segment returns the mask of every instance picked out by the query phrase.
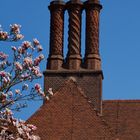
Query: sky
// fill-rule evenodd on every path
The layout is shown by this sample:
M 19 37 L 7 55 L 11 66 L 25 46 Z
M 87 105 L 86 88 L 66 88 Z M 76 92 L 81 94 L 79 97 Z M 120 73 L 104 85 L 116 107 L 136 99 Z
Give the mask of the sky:
M 139 6 L 140 4 L 140 0 L 136 0 L 132 4 L 132 0 L 101 0 L 101 4 L 103 5 L 100 16 L 100 53 L 102 60 L 102 68 L 104 76 L 103 85 L 103 99 L 140 99 L 140 37 L 140 10 Z M 21 30 L 25 37 L 24 40 L 28 40 L 31 41 L 34 37 L 39 39 L 44 49 L 43 53 L 44 53 L 46 59 L 47 59 L 49 50 L 49 41 L 50 19 L 50 14 L 48 8 L 50 1 L 48 0 L 0 0 L 1 4 L 0 24 L 1 24 L 4 30 L 8 30 L 10 24 L 17 23 L 23 26 Z M 26 120 L 32 113 L 36 111 L 41 104 L 41 102 L 30 102 L 28 108 L 21 111 L 23 112 L 15 113 L 16 116 Z M 82 27 L 82 48 L 84 51 L 85 43 L 85 12 L 83 12 Z M 67 24 L 68 16 L 66 12 L 65 17 L 65 24 L 64 51 L 66 54 L 67 46 L 67 33 L 68 29 Z M 12 44 L 6 43 L 0 43 L 0 51 L 5 51 L 10 54 L 8 47 Z M 46 62 L 45 60 L 41 66 L 41 70 L 45 70 L 46 66 Z M 43 86 L 43 78 L 41 83 Z M 83 56 L 84 54 L 83 50 L 82 52 Z

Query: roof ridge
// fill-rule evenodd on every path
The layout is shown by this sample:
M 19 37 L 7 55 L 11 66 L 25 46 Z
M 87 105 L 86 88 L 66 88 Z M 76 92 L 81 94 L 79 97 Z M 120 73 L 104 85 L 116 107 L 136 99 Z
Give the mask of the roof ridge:
M 127 100 L 123 99 L 117 99 L 119 100 L 112 99 L 114 100 L 103 100 L 103 102 L 109 102 L 107 103 L 118 102 L 123 102 L 130 103 L 128 102 L 133 103 L 140 102 L 140 99 L 125 99 Z
M 74 83 L 81 94 L 87 101 L 88 104 L 92 107 L 94 112 L 95 112 L 96 116 L 100 118 L 102 123 L 104 124 L 102 125 L 105 125 L 107 127 L 111 134 L 112 135 L 114 136 L 112 129 L 108 124 L 103 117 L 95 107 L 94 105 L 84 93 L 84 92 L 81 87 L 78 86 L 77 82 L 72 80 L 73 84 Z M 71 80 L 70 78 L 67 82 L 70 80 Z

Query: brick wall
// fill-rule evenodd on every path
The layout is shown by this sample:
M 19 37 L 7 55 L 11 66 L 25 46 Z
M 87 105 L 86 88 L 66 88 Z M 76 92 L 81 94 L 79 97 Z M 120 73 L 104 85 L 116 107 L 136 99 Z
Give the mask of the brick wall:
M 63 84 L 65 80 L 69 79 L 70 78 L 74 79 L 78 84 L 78 86 L 82 89 L 84 93 L 90 100 L 94 105 L 97 110 L 100 111 L 101 109 L 102 87 L 102 81 L 103 77 L 102 75 L 102 71 L 88 71 L 90 70 L 82 71 L 68 71 L 70 70 L 64 71 L 60 71 L 46 70 L 48 71 L 44 72 L 45 80 L 44 84 L 45 92 L 49 89 L 47 88 L 53 88 L 53 92 L 57 91 Z

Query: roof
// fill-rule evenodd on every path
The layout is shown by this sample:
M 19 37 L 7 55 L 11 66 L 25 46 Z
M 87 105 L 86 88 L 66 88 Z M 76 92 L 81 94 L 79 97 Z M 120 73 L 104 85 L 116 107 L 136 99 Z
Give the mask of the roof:
M 50 101 L 45 102 L 41 107 L 34 115 L 29 118 L 28 122 L 32 123 L 37 126 L 38 130 L 37 129 L 37 133 L 41 138 L 43 140 L 94 140 L 100 140 L 104 139 L 105 140 L 112 140 L 113 136 L 111 131 L 109 127 L 106 122 L 103 121 L 102 117 L 99 116 L 95 110 L 93 105 L 90 103 L 81 90 L 74 81 L 70 80 L 69 80 L 64 83 L 64 84 L 53 96 L 50 100 Z
M 104 118 L 111 128 L 113 128 L 114 133 L 116 134 L 119 139 L 120 140 L 140 140 L 140 100 L 107 100 L 103 101 L 103 112 Z

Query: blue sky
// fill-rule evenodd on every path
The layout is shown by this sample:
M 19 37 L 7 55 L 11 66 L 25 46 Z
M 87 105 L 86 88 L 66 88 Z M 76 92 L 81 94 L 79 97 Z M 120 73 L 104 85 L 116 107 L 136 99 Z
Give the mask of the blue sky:
M 140 99 L 140 37 L 140 7 L 139 9 L 140 1 L 136 0 L 132 4 L 132 0 L 101 0 L 103 7 L 100 18 L 100 53 L 102 60 L 102 67 L 104 75 L 103 86 L 103 99 Z M 44 50 L 44 54 L 47 59 L 49 48 L 49 29 L 50 17 L 48 7 L 50 1 L 46 0 L 11 0 L 13 1 L 5 0 L 1 0 L 1 6 L 0 23 L 6 31 L 8 29 L 9 25 L 13 23 L 17 23 L 22 25 L 22 32 L 25 36 L 24 40 L 32 40 L 32 38 L 38 38 L 43 46 Z M 28 109 L 24 109 L 22 113 L 17 113 L 17 116 L 26 119 L 37 109 L 40 104 L 36 102 L 30 104 Z M 10 53 L 8 49 L 9 43 L 0 43 L 0 50 L 7 51 Z M 84 36 L 85 18 L 83 16 L 82 35 L 82 48 L 84 48 Z M 65 51 L 67 46 L 67 33 L 65 33 Z M 42 70 L 45 70 L 46 62 L 44 62 L 42 66 Z M 65 21 L 66 25 L 65 28 L 65 32 L 67 32 L 67 22 Z M 68 20 L 67 13 L 65 19 Z M 82 15 L 84 16 L 84 11 Z M 42 82 L 43 85 L 43 79 Z

